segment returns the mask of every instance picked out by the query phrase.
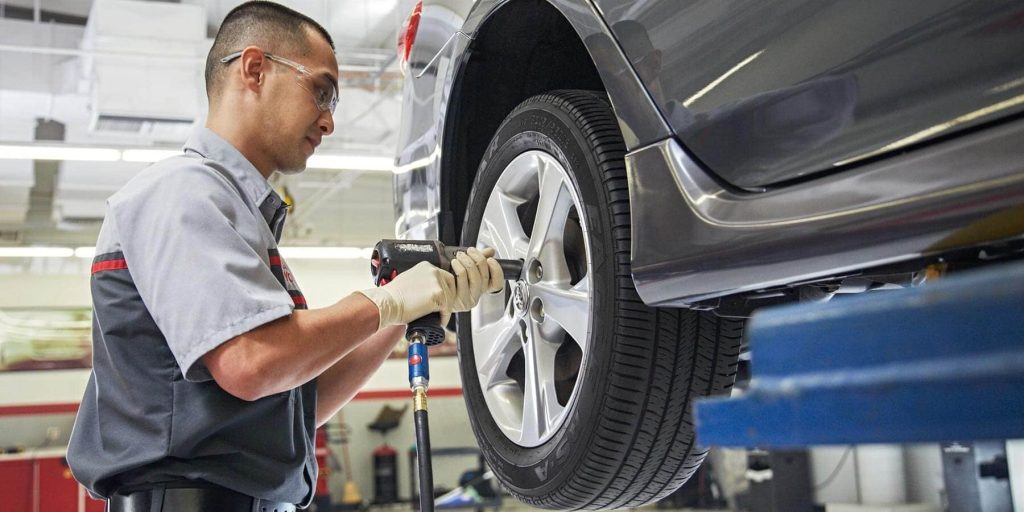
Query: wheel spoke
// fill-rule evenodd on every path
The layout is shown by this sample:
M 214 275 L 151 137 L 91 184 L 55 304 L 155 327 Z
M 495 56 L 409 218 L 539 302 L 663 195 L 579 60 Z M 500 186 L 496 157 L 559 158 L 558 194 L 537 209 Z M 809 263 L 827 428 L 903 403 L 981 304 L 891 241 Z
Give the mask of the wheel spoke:
M 563 340 L 559 336 L 557 341 L 552 339 L 546 333 L 550 332 L 550 329 L 545 330 L 535 323 L 531 322 L 531 328 L 534 340 L 540 340 L 534 347 L 534 353 L 537 360 L 537 367 L 539 387 L 544 421 L 544 433 L 549 434 L 558 427 L 561 413 L 565 410 L 558 402 L 556 386 L 556 376 L 555 372 L 558 349 Z
M 530 290 L 531 296 L 539 298 L 543 303 L 545 321 L 551 320 L 561 326 L 580 346 L 581 350 L 586 351 L 586 343 L 590 321 L 590 298 L 588 280 L 584 279 L 574 287 L 566 289 L 544 282 L 532 285 Z
M 482 387 L 486 391 L 496 386 L 514 382 L 507 374 L 508 367 L 513 356 L 519 351 L 521 344 L 517 331 L 516 322 L 512 319 L 502 315 L 500 318 L 474 331 L 473 335 L 474 345 L 474 350 L 485 351 L 485 356 L 481 363 L 477 365 Z
M 572 197 L 568 189 L 568 185 L 559 171 L 551 164 L 542 159 L 545 163 L 541 168 L 539 174 L 539 194 L 538 205 L 534 222 L 530 236 L 527 257 L 541 258 L 542 253 L 550 251 L 556 254 L 563 254 L 563 230 L 568 213 L 573 205 Z
M 525 201 L 496 189 L 490 197 L 484 211 L 480 236 L 481 242 L 488 246 L 494 247 L 499 256 L 516 259 L 525 258 L 528 243 L 528 239 L 515 209 Z
M 528 352 L 526 355 L 523 406 L 521 434 L 520 442 L 533 445 L 540 439 L 543 431 L 544 415 L 542 408 L 541 386 L 539 380 L 536 358 Z
M 561 413 L 565 409 L 558 403 L 555 385 L 555 362 L 558 346 L 545 336 L 545 332 L 535 323 L 531 321 L 525 353 L 526 372 L 523 409 L 523 425 L 522 430 L 523 440 L 532 444 L 536 444 L 558 426 Z

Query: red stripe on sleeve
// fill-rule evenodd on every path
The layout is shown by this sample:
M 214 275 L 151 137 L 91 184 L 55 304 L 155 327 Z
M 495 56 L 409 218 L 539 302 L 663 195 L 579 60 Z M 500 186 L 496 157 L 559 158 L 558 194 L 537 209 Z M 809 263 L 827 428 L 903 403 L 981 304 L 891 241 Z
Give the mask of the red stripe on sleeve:
M 126 260 L 122 259 L 118 259 L 116 260 L 111 260 L 94 263 L 91 268 L 91 273 L 93 274 L 104 271 L 113 270 L 128 269 Z
M 275 266 L 281 266 L 281 260 L 280 256 L 270 256 L 269 261 L 270 261 L 270 265 Z
M 306 298 L 302 295 L 295 295 L 297 296 L 292 296 L 293 302 L 297 305 L 307 305 Z

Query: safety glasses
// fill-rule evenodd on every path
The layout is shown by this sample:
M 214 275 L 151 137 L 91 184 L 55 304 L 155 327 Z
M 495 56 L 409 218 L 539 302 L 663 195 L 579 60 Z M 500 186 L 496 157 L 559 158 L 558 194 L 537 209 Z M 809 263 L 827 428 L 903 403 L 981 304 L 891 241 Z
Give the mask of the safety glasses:
M 270 60 L 291 67 L 299 73 L 298 84 L 312 94 L 317 108 L 322 112 L 329 112 L 334 115 L 338 101 L 338 91 L 334 84 L 321 77 L 317 77 L 303 65 L 285 58 L 274 55 L 268 52 L 262 52 Z M 242 51 L 238 51 L 229 54 L 219 60 L 226 65 L 242 55 Z M 308 88 L 303 82 L 302 77 L 307 79 L 313 88 Z

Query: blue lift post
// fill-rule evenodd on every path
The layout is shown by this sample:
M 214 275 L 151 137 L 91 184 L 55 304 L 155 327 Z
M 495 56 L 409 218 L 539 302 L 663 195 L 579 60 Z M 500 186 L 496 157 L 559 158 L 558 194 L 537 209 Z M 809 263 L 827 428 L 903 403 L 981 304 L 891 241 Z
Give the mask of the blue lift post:
M 875 292 L 826 303 L 784 306 L 755 313 L 748 330 L 753 378 L 746 393 L 740 397 L 702 400 L 695 405 L 698 436 L 701 445 L 774 448 L 844 444 L 929 442 L 1024 438 L 1024 264 L 1012 263 L 950 276 L 918 288 Z

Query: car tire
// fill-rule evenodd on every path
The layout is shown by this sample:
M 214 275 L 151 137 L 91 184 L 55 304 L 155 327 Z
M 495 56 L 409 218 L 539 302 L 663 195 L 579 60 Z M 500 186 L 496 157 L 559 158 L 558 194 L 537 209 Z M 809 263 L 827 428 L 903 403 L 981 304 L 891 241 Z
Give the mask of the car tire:
M 461 377 L 471 425 L 484 456 L 499 481 L 518 499 L 532 506 L 549 509 L 606 509 L 636 507 L 665 498 L 685 482 L 705 458 L 706 450 L 696 446 L 692 407 L 698 397 L 728 394 L 735 380 L 743 324 L 740 320 L 720 318 L 709 312 L 645 306 L 636 292 L 631 275 L 630 209 L 621 131 L 604 94 L 565 89 L 528 98 L 506 117 L 488 146 L 472 186 L 462 230 L 462 244 L 496 248 L 498 257 L 524 259 L 524 279 L 507 285 L 504 292 L 484 296 L 475 310 L 456 316 Z

